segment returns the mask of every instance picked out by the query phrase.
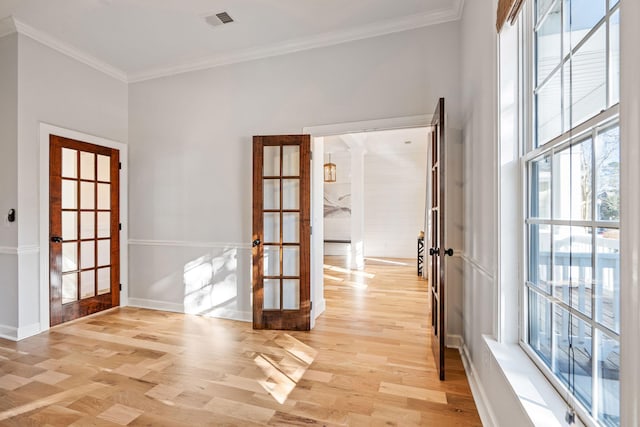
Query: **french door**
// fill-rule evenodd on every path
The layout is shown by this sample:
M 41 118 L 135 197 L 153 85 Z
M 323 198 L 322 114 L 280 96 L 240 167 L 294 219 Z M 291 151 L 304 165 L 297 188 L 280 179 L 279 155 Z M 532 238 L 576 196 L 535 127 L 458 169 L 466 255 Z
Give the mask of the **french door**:
M 50 142 L 50 325 L 55 325 L 119 305 L 119 255 L 119 150 L 52 135 Z
M 253 328 L 260 329 L 309 330 L 311 306 L 310 295 L 310 135 L 287 135 L 283 136 L 254 136 L 253 141 Z
M 429 252 L 431 263 L 430 290 L 431 310 L 431 324 L 432 328 L 431 345 L 440 380 L 445 380 L 445 293 L 446 289 L 445 266 L 445 256 L 453 256 L 453 249 L 445 249 L 445 181 L 445 98 L 440 98 L 433 117 L 430 148 L 431 152 L 431 212 L 430 242 L 431 246 Z

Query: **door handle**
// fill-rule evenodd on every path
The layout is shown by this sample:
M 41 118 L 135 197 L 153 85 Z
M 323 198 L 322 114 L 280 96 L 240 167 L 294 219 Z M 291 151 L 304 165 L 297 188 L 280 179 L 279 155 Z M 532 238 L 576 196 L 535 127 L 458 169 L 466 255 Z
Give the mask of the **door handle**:
M 261 240 L 260 239 L 256 239 L 252 242 L 252 246 L 255 247 L 259 246 L 261 244 Z
M 52 236 L 50 240 L 53 243 L 62 243 L 63 239 L 61 237 L 57 236 Z
M 454 252 L 455 251 L 451 248 L 444 250 L 444 254 L 448 256 L 453 256 Z
M 439 256 L 439 248 L 430 248 L 429 251 L 429 255 L 432 256 L 436 255 Z

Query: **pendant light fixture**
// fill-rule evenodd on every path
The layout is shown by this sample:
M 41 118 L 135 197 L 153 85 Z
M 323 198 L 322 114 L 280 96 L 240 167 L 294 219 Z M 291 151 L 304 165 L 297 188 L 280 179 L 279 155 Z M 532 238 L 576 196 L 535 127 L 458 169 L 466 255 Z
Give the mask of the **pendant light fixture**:
M 333 163 L 331 163 L 331 153 L 329 153 L 329 162 L 324 164 L 324 182 L 336 182 L 336 165 Z

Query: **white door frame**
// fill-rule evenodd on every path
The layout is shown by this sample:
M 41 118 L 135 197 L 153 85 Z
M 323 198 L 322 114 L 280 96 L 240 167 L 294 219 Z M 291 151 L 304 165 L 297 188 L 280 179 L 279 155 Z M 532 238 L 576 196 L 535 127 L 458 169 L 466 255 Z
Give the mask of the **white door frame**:
M 324 296 L 323 269 L 324 247 L 323 212 L 323 189 L 324 137 L 355 133 L 412 128 L 431 127 L 432 114 L 420 115 L 342 123 L 304 127 L 302 133 L 311 135 L 311 144 L 312 152 L 318 153 L 312 157 L 311 186 L 311 221 L 314 232 L 311 237 L 311 299 L 312 303 L 311 328 L 315 327 L 315 319 L 326 309 L 326 302 Z
M 44 331 L 50 329 L 49 274 L 49 187 L 49 138 L 51 134 L 120 150 L 119 158 L 122 168 L 120 172 L 120 220 L 122 227 L 120 234 L 120 282 L 122 286 L 120 297 L 120 306 L 128 306 L 128 220 L 127 214 L 128 210 L 128 146 L 123 143 L 84 133 L 47 124 L 41 122 L 39 126 L 40 150 L 40 207 L 39 211 L 40 251 L 40 330 Z

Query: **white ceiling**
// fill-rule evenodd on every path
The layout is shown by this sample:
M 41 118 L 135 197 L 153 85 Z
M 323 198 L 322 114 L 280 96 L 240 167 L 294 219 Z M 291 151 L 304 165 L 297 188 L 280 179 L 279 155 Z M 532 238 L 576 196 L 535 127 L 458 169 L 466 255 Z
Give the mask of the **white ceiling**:
M 400 155 L 404 153 L 426 153 L 429 129 L 424 128 L 412 128 L 358 133 L 327 137 L 324 138 L 324 152 L 327 153 L 337 154 L 349 151 L 352 144 L 357 140 L 363 146 L 367 153 L 389 155 L 395 154 Z
M 459 19 L 464 0 L 0 0 L 0 19 L 12 16 L 17 30 L 98 68 L 102 68 L 124 80 L 134 81 L 191 70 L 359 39 Z M 227 11 L 236 22 L 215 27 L 206 24 L 204 16 Z

